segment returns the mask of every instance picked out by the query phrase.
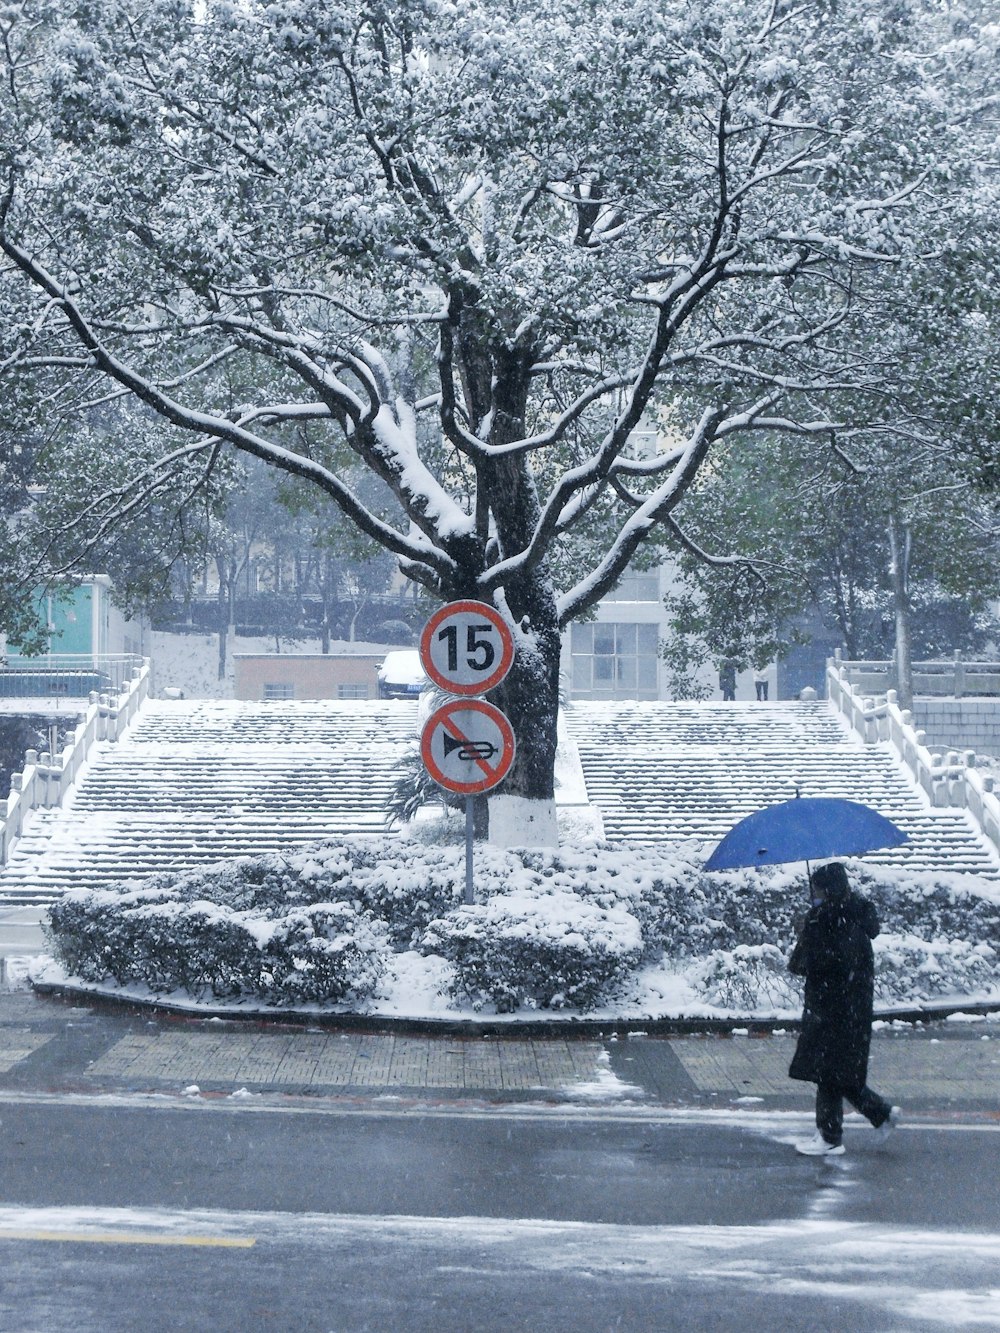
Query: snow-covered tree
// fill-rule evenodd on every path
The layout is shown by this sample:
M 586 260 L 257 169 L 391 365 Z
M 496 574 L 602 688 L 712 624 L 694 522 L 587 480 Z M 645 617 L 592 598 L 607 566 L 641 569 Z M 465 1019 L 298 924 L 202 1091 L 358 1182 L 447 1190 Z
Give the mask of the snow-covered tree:
M 648 541 L 685 546 L 683 496 L 720 443 L 757 430 L 844 441 L 870 422 L 841 416 L 839 394 L 891 413 L 895 387 L 867 335 L 891 316 L 889 293 L 914 252 L 913 221 L 943 214 L 976 173 L 997 33 L 963 9 L 922 0 L 619 0 L 551 0 L 543 6 L 521 0 L 137 0 L 20 0 L 0 10 L 5 67 L 0 100 L 2 362 L 6 372 L 39 374 L 62 412 L 103 383 L 137 396 L 175 432 L 160 456 L 142 439 L 121 440 L 119 460 L 144 476 L 211 469 L 220 449 L 242 451 L 310 482 L 436 596 L 486 598 L 510 620 L 518 649 L 514 670 L 493 696 L 514 722 L 518 761 L 491 808 L 492 837 L 503 843 L 553 840 L 553 773 L 561 627 L 594 606 Z M 365 502 L 338 461 L 345 449 L 382 483 L 394 517 Z M 654 407 L 664 427 L 656 454 L 636 458 L 629 436 Z M 121 491 L 97 486 L 89 521 L 113 521 Z

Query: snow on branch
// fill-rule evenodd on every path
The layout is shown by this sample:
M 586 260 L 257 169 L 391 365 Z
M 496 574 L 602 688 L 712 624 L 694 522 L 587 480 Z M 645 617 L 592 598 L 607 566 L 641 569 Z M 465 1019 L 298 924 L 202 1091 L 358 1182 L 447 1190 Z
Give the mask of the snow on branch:
M 223 416 L 190 408 L 165 393 L 153 381 L 114 355 L 102 342 L 74 299 L 43 267 L 5 233 L 0 230 L 0 247 L 33 284 L 45 291 L 59 303 L 74 334 L 90 354 L 95 368 L 119 383 L 171 423 L 201 435 L 228 442 L 242 452 L 255 456 L 289 473 L 312 482 L 329 495 L 360 530 L 400 557 L 416 560 L 433 568 L 442 579 L 454 572 L 454 561 L 442 549 L 413 541 L 379 518 L 331 471 L 318 462 L 256 435 Z M 382 437 L 390 435 L 383 422 Z
M 635 511 L 622 525 L 616 539 L 590 574 L 558 600 L 559 625 L 565 625 L 598 602 L 622 575 L 635 553 L 648 537 L 651 529 L 663 521 L 680 501 L 693 480 L 724 420 L 724 413 L 719 409 L 705 409 L 671 474 Z M 740 417 L 752 419 L 752 408 Z

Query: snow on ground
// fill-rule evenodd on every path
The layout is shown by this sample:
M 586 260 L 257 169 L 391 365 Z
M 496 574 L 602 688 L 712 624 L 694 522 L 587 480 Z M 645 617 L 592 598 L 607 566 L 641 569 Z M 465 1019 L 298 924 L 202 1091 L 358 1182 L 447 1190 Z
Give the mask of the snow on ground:
M 755 1005 L 726 1004 L 692 973 L 689 960 L 669 959 L 635 969 L 615 997 L 585 1012 L 585 1017 L 605 1021 L 684 1018 L 754 1018 L 780 1022 L 797 1018 L 801 1008 L 796 994 L 780 985 L 770 997 L 761 993 Z M 426 956 L 412 950 L 393 955 L 379 993 L 364 1003 L 364 1011 L 373 1015 L 454 1020 L 489 1018 L 490 1023 L 516 1025 L 526 1019 L 562 1019 L 570 1023 L 581 1016 L 578 1010 L 519 1011 L 511 1014 L 483 1013 L 449 993 L 452 966 L 436 955 Z M 154 695 L 176 688 L 190 698 L 231 698 L 233 693 L 232 654 L 224 681 L 217 674 L 218 638 L 212 634 L 152 633 L 150 649 L 154 664 Z M 945 984 L 968 963 L 974 963 L 975 936 L 969 935 L 968 942 L 938 939 L 926 921 L 924 958 L 904 960 L 908 967 L 922 966 L 929 982 L 940 976 L 934 996 L 913 993 L 913 1006 L 932 1000 L 936 1006 L 1000 1003 L 1000 986 L 988 985 L 963 991 Z M 586 802 L 586 792 L 571 739 L 561 732 L 556 776 L 561 842 L 577 848 L 577 861 L 602 838 L 599 820 Z M 654 871 L 664 872 L 663 858 L 654 868 L 657 849 L 629 850 L 619 845 L 610 875 L 618 885 L 628 882 L 640 887 Z M 534 884 L 535 908 L 529 919 L 556 937 L 570 927 L 556 918 L 569 897 L 564 893 L 538 893 Z M 236 637 L 230 640 L 231 652 L 272 652 L 276 646 L 272 638 Z M 32 973 L 40 979 L 57 983 L 64 975 L 53 961 L 38 959 Z M 509 895 L 522 876 L 498 865 L 493 872 L 503 880 L 490 891 Z M 715 962 L 724 984 L 729 973 L 740 977 L 731 952 L 716 951 Z M 978 881 L 973 892 L 984 901 L 1000 902 L 1000 885 Z M 386 652 L 384 645 L 335 643 L 335 651 Z M 788 872 L 781 884 L 792 900 L 804 895 L 794 872 Z M 910 938 L 901 936 L 881 941 L 883 951 L 892 943 L 894 957 L 904 954 Z M 197 1009 L 205 1007 L 187 995 L 160 996 L 160 1000 Z M 260 1000 L 240 1004 L 210 1003 L 211 1009 L 260 1009 Z M 318 652 L 319 641 L 311 640 L 289 645 L 294 652 Z M 405 874 L 419 873 L 420 848 L 415 844 Z M 477 850 L 477 881 L 490 855 Z M 922 877 L 931 886 L 931 877 L 906 876 L 912 888 L 920 889 Z M 142 987 L 116 993 L 152 998 Z M 903 1007 L 904 1002 L 880 1005 L 883 1011 Z M 693 881 L 681 867 L 681 880 L 690 885 Z M 757 973 L 763 976 L 765 960 L 758 959 Z M 738 960 L 745 972 L 755 961 Z M 453 819 L 459 838 L 463 821 Z M 575 873 L 588 874 L 581 861 Z M 598 878 L 608 878 L 607 866 Z
M 644 1096 L 643 1089 L 619 1078 L 611 1069 L 610 1056 L 606 1049 L 598 1054 L 593 1078 L 588 1081 L 576 1082 L 566 1085 L 563 1090 L 567 1096 L 579 1101 L 604 1101 L 633 1096 L 640 1097 Z
M 793 1021 L 801 1012 L 801 987 L 787 972 L 786 960 L 805 906 L 804 877 L 791 868 L 705 876 L 698 858 L 679 848 L 584 843 L 550 852 L 520 853 L 484 846 L 475 850 L 477 906 L 463 909 L 464 848 L 387 839 L 383 848 L 359 837 L 262 861 L 250 858 L 179 874 L 171 885 L 139 881 L 94 895 L 93 912 L 121 902 L 122 937 L 102 936 L 122 971 L 118 995 L 150 1000 L 143 954 L 130 972 L 132 932 L 147 919 L 183 922 L 197 940 L 207 918 L 221 926 L 233 952 L 224 970 L 250 998 L 218 1001 L 205 981 L 203 1000 L 175 991 L 159 995 L 160 1002 L 193 1010 L 287 1013 L 296 990 L 259 992 L 259 964 L 246 938 L 275 949 L 273 966 L 284 977 L 287 922 L 314 906 L 341 904 L 354 926 L 317 919 L 330 948 L 349 938 L 365 957 L 354 980 L 354 1003 L 309 1004 L 300 988 L 296 1012 L 345 1013 L 514 1025 L 527 1019 L 572 1023 L 582 1018 L 611 1022 L 674 1019 Z M 882 894 L 883 933 L 876 941 L 876 1012 L 884 1016 L 924 1008 L 959 1010 L 1000 1003 L 1000 960 L 982 936 L 995 938 L 1000 885 L 971 877 L 904 873 L 855 862 L 850 873 L 863 891 Z M 187 977 L 215 976 L 214 946 L 203 944 L 185 962 Z M 31 971 L 35 980 L 59 986 L 68 979 L 56 963 L 40 961 Z M 392 948 L 385 922 L 413 942 Z M 66 923 L 71 950 L 81 928 L 72 913 Z M 646 931 L 655 962 L 640 958 Z M 591 960 L 601 982 L 588 992 Z
M 419 1021 L 477 1024 L 487 1023 L 491 1029 L 509 1027 L 512 1032 L 527 1021 L 574 1027 L 583 1019 L 600 1024 L 645 1022 L 718 1020 L 728 1023 L 796 1024 L 801 1016 L 801 1004 L 791 1007 L 765 1006 L 749 1011 L 712 1005 L 697 995 L 681 973 L 674 973 L 668 986 L 662 983 L 669 970 L 660 966 L 637 972 L 635 987 L 611 1002 L 586 1010 L 522 1010 L 512 1013 L 487 1012 L 449 997 L 443 990 L 450 969 L 442 959 L 410 953 L 395 957 L 380 994 L 361 1006 L 328 1004 L 267 1005 L 253 996 L 242 1000 L 195 999 L 186 991 L 155 993 L 145 985 L 93 985 L 71 976 L 49 954 L 19 961 L 22 974 L 30 975 L 31 983 L 47 987 L 68 986 L 91 994 L 162 1006 L 176 1011 L 247 1017 L 257 1014 L 278 1018 L 291 1015 L 314 1016 L 359 1013 L 372 1018 L 402 1018 Z M 906 1009 L 934 1011 L 954 1007 L 959 1011 L 949 1019 L 980 1022 L 989 1026 L 1000 1024 L 1000 989 L 988 993 L 939 996 L 931 1003 L 876 1005 L 874 1030 L 910 1023 L 877 1017 Z M 574 1095 L 627 1096 L 634 1090 L 607 1070 L 584 1092 L 574 1084 Z M 998 1012 L 986 1014 L 968 1012 L 976 1007 L 992 1004 Z M 658 988 L 647 982 L 646 973 L 656 978 Z

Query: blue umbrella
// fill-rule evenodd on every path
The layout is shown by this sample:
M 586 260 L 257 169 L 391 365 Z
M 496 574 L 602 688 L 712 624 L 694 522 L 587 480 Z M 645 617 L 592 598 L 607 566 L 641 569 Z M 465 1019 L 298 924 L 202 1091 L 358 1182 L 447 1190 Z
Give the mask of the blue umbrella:
M 898 846 L 908 840 L 908 836 L 890 820 L 867 805 L 840 798 L 798 797 L 755 812 L 737 823 L 717 846 L 705 865 L 706 871 L 857 855 L 876 849 Z

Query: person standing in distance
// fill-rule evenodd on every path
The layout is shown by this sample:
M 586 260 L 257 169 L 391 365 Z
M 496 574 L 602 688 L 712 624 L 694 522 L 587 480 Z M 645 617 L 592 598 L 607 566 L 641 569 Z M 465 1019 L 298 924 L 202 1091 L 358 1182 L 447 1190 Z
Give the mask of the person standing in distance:
M 735 701 L 737 663 L 735 658 L 727 655 L 720 661 L 719 684 L 723 701 Z
M 795 1146 L 798 1152 L 811 1156 L 843 1155 L 843 1102 L 845 1097 L 885 1138 L 899 1122 L 900 1110 L 866 1085 L 873 1010 L 874 959 L 871 941 L 879 932 L 879 922 L 873 903 L 851 890 L 845 867 L 838 862 L 817 867 L 810 876 L 812 905 L 789 961 L 789 971 L 805 978 L 804 1007 L 800 1037 L 789 1070 L 790 1078 L 816 1083 L 816 1134 Z

